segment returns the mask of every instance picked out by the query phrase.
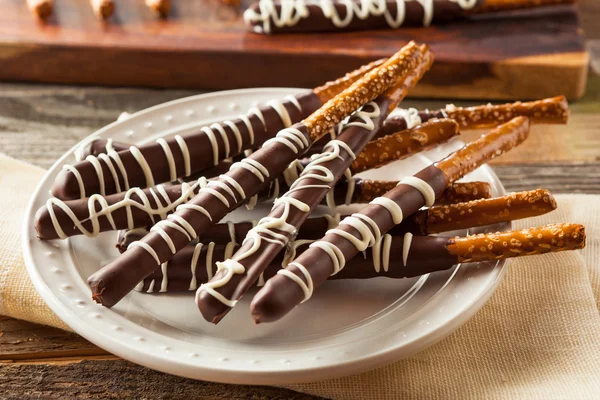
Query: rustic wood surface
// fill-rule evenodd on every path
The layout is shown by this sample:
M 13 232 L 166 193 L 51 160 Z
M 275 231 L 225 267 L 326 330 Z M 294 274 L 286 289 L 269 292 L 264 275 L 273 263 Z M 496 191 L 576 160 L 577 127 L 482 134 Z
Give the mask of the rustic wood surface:
M 175 377 L 137 366 L 107 353 L 75 334 L 0 316 L 0 399 L 40 398 L 60 399 L 187 398 L 192 393 L 195 398 L 218 399 L 317 399 L 284 389 L 216 384 Z M 123 111 L 132 112 L 152 105 L 198 92 L 175 90 L 118 89 L 2 84 L 0 88 L 0 151 L 43 167 L 49 167 L 58 156 L 86 135 L 114 120 Z M 579 101 L 571 104 L 572 115 L 568 127 L 536 127 L 530 138 L 524 145 L 493 163 L 494 169 L 509 191 L 545 187 L 557 193 L 600 193 L 600 77 L 591 74 L 586 96 Z M 595 0 L 583 0 L 583 21 L 586 27 L 590 47 L 600 48 L 600 3 Z M 434 108 L 445 104 L 438 101 L 410 101 L 410 105 Z M 464 138 L 468 140 L 477 133 L 466 133 Z M 600 57 L 592 61 L 600 65 Z
M 328 34 L 325 41 L 322 34 L 304 35 L 294 34 L 267 36 L 247 33 L 240 16 L 251 0 L 242 0 L 238 9 L 221 5 L 218 0 L 197 1 L 173 0 L 173 10 L 168 20 L 157 19 L 140 0 L 117 1 L 115 15 L 105 23 L 96 20 L 87 1 L 71 0 L 56 1 L 53 16 L 44 24 L 31 17 L 25 1 L 0 0 L 0 57 L 2 61 L 0 80 L 53 83 L 225 89 L 243 87 L 274 86 L 312 87 L 325 80 L 334 78 L 368 61 L 392 54 L 403 44 L 412 39 L 430 44 L 436 54 L 436 64 L 411 96 L 443 98 L 521 99 L 547 97 L 561 93 L 577 99 L 584 89 L 588 61 L 576 6 L 562 6 L 508 15 L 501 21 L 476 19 L 426 28 Z M 244 65 L 244 73 L 239 73 L 238 65 Z

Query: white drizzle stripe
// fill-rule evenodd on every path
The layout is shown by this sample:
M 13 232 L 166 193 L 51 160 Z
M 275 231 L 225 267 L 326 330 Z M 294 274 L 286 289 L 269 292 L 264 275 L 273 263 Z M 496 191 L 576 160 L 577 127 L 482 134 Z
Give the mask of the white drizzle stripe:
M 331 21 L 336 28 L 344 28 L 350 25 L 355 18 L 364 20 L 370 17 L 383 16 L 389 27 L 396 29 L 403 25 L 406 18 L 406 4 L 410 2 L 418 2 L 423 9 L 423 26 L 430 26 L 434 15 L 434 0 L 395 0 L 396 8 L 396 15 L 392 15 L 392 11 L 388 7 L 387 0 L 340 0 L 336 1 L 330 0 L 311 1 L 301 0 L 282 0 L 277 3 L 273 0 L 260 0 L 258 4 L 258 11 L 247 9 L 244 13 L 244 20 L 247 26 L 251 27 L 255 33 L 271 33 L 273 24 L 276 28 L 294 27 L 302 20 L 310 17 L 310 10 L 308 5 L 319 7 L 323 16 Z M 464 10 L 470 10 L 477 4 L 477 0 L 448 0 L 457 4 Z M 343 19 L 334 5 L 345 7 Z M 280 7 L 279 13 L 276 6 Z
M 279 102 L 274 101 L 270 101 L 266 103 L 266 105 L 271 107 L 277 112 L 283 123 L 285 129 L 292 125 L 292 122 L 289 114 L 287 110 L 283 104 Z
M 104 196 L 105 194 L 105 182 L 102 167 L 99 161 L 96 157 L 90 155 L 90 156 L 86 157 L 86 160 L 90 162 L 95 170 L 98 178 L 99 184 L 99 190 L 101 195 Z
M 135 247 L 139 247 L 145 250 L 153 257 L 157 264 L 158 265 L 162 264 L 161 263 L 157 253 L 156 252 L 151 246 L 144 242 L 138 241 L 134 241 L 136 242 L 132 242 L 128 247 L 128 250 Z
M 391 243 L 392 239 L 391 235 L 387 234 L 383 236 L 383 247 L 382 251 L 383 255 L 383 268 L 385 272 L 387 272 L 389 268 L 390 254 Z
M 407 127 L 406 129 L 410 129 L 422 123 L 422 120 L 417 109 L 413 108 L 405 109 L 397 108 L 390 112 L 389 117 L 399 117 L 403 118 L 405 122 Z
M 402 254 L 403 266 L 406 267 L 407 265 L 407 261 L 412 241 L 413 235 L 413 234 L 409 232 L 404 235 L 403 242 L 403 250 Z
M 201 291 L 205 291 L 225 305 L 229 307 L 234 307 L 238 300 L 230 300 L 226 298 L 220 293 L 214 290 L 226 284 L 234 274 L 240 274 L 244 273 L 245 269 L 243 265 L 237 261 L 228 259 L 222 262 L 217 262 L 217 271 L 226 271 L 222 278 L 215 280 L 211 280 L 199 287 L 196 293 L 196 303 L 198 301 Z
M 105 147 L 108 154 L 100 154 L 96 157 L 90 155 L 86 158 L 95 170 L 99 181 L 99 188 L 100 194 L 104 195 L 106 183 L 99 160 L 104 161 L 109 169 L 115 183 L 116 193 L 121 192 L 120 181 L 115 168 L 115 163 L 125 184 L 124 190 L 130 189 L 127 171 L 119 155 L 112 146 L 112 139 L 108 139 Z M 215 129 L 219 134 L 223 142 L 225 158 L 230 156 L 230 142 L 224 125 L 230 128 L 236 141 L 238 154 L 243 148 L 243 138 L 239 128 L 231 120 L 226 120 L 222 124 L 216 123 L 200 128 L 206 135 L 210 143 L 213 159 L 213 165 L 217 165 L 219 161 L 219 145 L 215 133 Z M 146 180 L 146 187 L 155 186 L 155 179 L 146 160 L 138 147 L 132 146 L 128 149 L 142 169 Z M 169 144 L 163 137 L 154 141 L 161 146 L 168 163 L 170 180 L 175 181 L 178 177 L 177 168 L 173 154 Z M 189 176 L 191 172 L 191 156 L 185 139 L 177 134 L 174 138 L 181 151 L 184 165 L 184 176 Z M 285 127 L 289 127 L 292 123 L 289 113 L 282 102 L 273 100 L 266 104 L 277 112 Z M 72 172 L 78 184 L 81 198 L 85 198 L 85 186 L 80 173 L 75 166 L 66 165 L 62 168 Z M 76 160 L 80 161 L 86 148 L 100 138 L 94 137 L 80 144 L 75 152 Z M 248 117 L 242 114 L 239 118 L 247 128 L 251 146 L 255 141 L 255 136 L 252 124 Z M 256 115 L 266 129 L 265 118 L 261 111 L 257 107 L 249 110 L 248 115 Z M 303 111 L 297 97 L 287 95 L 286 100 L 295 106 L 298 110 Z
M 328 254 L 332 261 L 333 265 L 333 272 L 331 275 L 337 274 L 345 265 L 345 258 L 343 254 L 340 249 L 336 246 L 329 242 L 322 241 L 318 241 L 313 243 L 308 247 L 311 248 L 315 247 L 324 251 Z
M 384 197 L 380 197 L 373 199 L 370 204 L 378 205 L 384 207 L 391 214 L 392 220 L 395 225 L 399 224 L 403 219 L 403 215 L 401 207 L 394 201 L 388 198 Z
M 213 277 L 212 267 L 213 261 L 213 255 L 215 244 L 214 242 L 210 242 L 208 245 L 206 254 L 205 263 L 206 264 L 207 280 L 210 281 Z
M 71 172 L 76 179 L 77 180 L 80 193 L 80 198 L 84 198 L 85 196 L 85 186 L 82 177 L 80 173 L 74 166 L 70 165 L 65 165 L 61 168 L 64 170 Z
M 180 135 L 176 135 L 174 138 L 179 146 L 181 151 L 184 163 L 184 172 L 185 176 L 189 176 L 191 173 L 191 163 L 189 149 L 186 142 L 185 141 Z
M 146 182 L 146 186 L 149 187 L 155 186 L 153 175 L 148 163 L 143 155 L 139 149 L 135 146 L 131 146 L 130 151 L 133 156 L 138 163 L 144 174 Z
M 229 169 L 232 170 L 242 168 L 247 170 L 256 176 L 262 183 L 266 180 L 264 179 L 269 177 L 269 171 L 259 162 L 251 158 L 245 158 L 240 161 L 233 164 Z
M 309 145 L 309 141 L 307 137 L 299 130 L 295 128 L 291 127 L 279 131 L 275 137 L 266 141 L 263 145 L 263 148 L 278 142 L 286 146 L 292 150 L 296 154 L 304 151 Z
M 104 162 L 108 168 L 112 175 L 115 186 L 116 192 L 119 193 L 122 191 L 121 189 L 119 177 L 111 159 L 107 154 L 102 153 L 98 155 L 98 159 Z
M 304 276 L 306 282 L 300 277 L 287 269 L 281 269 L 276 274 L 285 276 L 298 284 L 304 294 L 304 298 L 303 302 L 307 301 L 312 295 L 313 291 L 313 283 L 312 278 L 308 270 L 303 265 L 296 262 L 289 264 L 289 266 L 295 266 Z
M 155 284 L 155 280 L 153 279 L 150 283 L 149 287 L 147 291 L 147 293 L 153 293 Z
M 203 244 L 200 242 L 195 245 L 191 261 L 191 265 L 190 265 L 192 276 L 188 290 L 193 290 L 197 289 L 197 282 L 196 273 L 197 263 L 202 250 Z
M 168 283 L 167 268 L 168 270 L 168 261 L 161 264 L 162 281 L 161 282 L 160 292 L 165 292 L 167 291 Z
M 83 220 L 79 220 L 75 214 L 65 202 L 56 198 L 51 198 L 47 201 L 46 206 L 54 228 L 60 238 L 65 240 L 66 236 L 55 214 L 54 205 L 62 210 L 69 218 L 74 226 L 83 234 L 88 237 L 92 237 L 97 236 L 100 232 L 100 228 L 99 217 L 106 216 L 113 229 L 117 229 L 111 213 L 125 207 L 127 216 L 127 227 L 131 229 L 135 228 L 132 213 L 132 207 L 139 209 L 148 214 L 154 222 L 156 214 L 162 219 L 168 214 L 182 206 L 187 206 L 184 202 L 193 197 L 198 183 L 191 186 L 184 182 L 181 186 L 181 194 L 175 201 L 170 202 L 163 186 L 160 185 L 155 188 L 165 198 L 166 205 L 162 205 L 152 188 L 149 189 L 150 194 L 154 199 L 156 203 L 156 207 L 152 207 L 148 196 L 142 189 L 138 188 L 129 189 L 125 194 L 123 199 L 109 206 L 105 197 L 98 195 L 93 195 L 88 198 L 88 217 Z M 89 220 L 92 225 L 92 230 L 87 230 L 82 224 Z M 132 199 L 133 194 L 139 198 L 139 202 Z M 204 210 L 207 217 L 211 218 L 209 213 Z M 96 210 L 96 204 L 100 205 L 99 210 Z
M 171 150 L 166 140 L 162 138 L 155 140 L 162 148 L 167 160 L 167 162 L 169 169 L 169 176 L 170 174 L 169 180 L 174 182 L 177 178 L 177 172 L 174 158 Z
M 431 207 L 435 202 L 435 192 L 431 185 L 425 181 L 417 177 L 413 176 L 406 176 L 397 184 L 400 185 L 402 184 L 410 186 L 414 188 L 420 192 L 424 198 L 426 206 Z
M 224 121 L 224 124 L 228 126 L 231 130 L 236 140 L 237 146 L 237 152 L 240 153 L 243 149 L 243 141 L 241 133 L 237 126 L 231 121 L 227 120 L 228 121 Z

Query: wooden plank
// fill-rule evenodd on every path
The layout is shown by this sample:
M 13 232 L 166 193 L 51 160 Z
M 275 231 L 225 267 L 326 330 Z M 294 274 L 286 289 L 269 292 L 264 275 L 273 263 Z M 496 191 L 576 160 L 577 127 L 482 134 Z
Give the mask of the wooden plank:
M 106 355 L 108 353 L 90 343 L 78 335 L 58 329 L 35 324 L 6 317 L 0 315 L 0 360 L 19 360 L 49 358 Z
M 216 89 L 261 86 L 288 86 L 311 87 L 371 60 L 391 54 L 411 39 L 430 44 L 436 53 L 437 63 L 419 87 L 411 95 L 420 97 L 522 99 L 562 94 L 577 99 L 584 91 L 588 60 L 575 6 L 565 6 L 523 14 L 508 14 L 503 20 L 473 20 L 435 27 L 327 34 L 266 36 L 245 33 L 240 14 L 251 0 L 244 0 L 239 9 L 217 6 L 217 2 L 177 2 L 173 16 L 167 21 L 156 20 L 138 0 L 125 0 L 118 3 L 115 18 L 105 25 L 96 21 L 87 3 L 74 0 L 57 1 L 55 14 L 48 24 L 40 25 L 29 15 L 24 2 L 0 0 L 0 57 L 3 61 L 0 76 L 1 80 L 25 80 L 52 83 L 119 85 Z M 240 65 L 244 65 L 244 73 L 240 73 Z
M 122 360 L 112 360 L 92 359 L 83 361 L 67 360 L 46 361 L 42 363 L 22 363 L 0 364 L 0 385 L 3 399 L 41 398 L 66 400 L 75 399 L 120 399 L 144 398 L 161 399 L 185 399 L 189 398 L 208 399 L 261 399 L 316 400 L 321 398 L 284 389 L 268 387 L 227 385 L 181 378 L 147 369 Z

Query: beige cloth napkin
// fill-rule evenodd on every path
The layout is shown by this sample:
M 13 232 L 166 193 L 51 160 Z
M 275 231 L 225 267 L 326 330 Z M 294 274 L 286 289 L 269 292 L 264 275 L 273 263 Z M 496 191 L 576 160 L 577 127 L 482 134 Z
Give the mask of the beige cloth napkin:
M 500 287 L 480 312 L 448 338 L 412 357 L 360 375 L 289 387 L 296 390 L 336 399 L 503 399 L 511 398 L 542 399 L 600 399 L 600 317 L 599 313 L 600 271 L 600 197 L 584 195 L 557 195 L 559 209 L 548 215 L 515 223 L 517 228 L 560 222 L 585 223 L 589 242 L 585 250 L 513 260 Z M 23 215 L 29 196 L 42 176 L 44 170 L 0 155 L 0 314 L 67 329 L 38 296 L 26 273 L 21 254 L 20 234 Z

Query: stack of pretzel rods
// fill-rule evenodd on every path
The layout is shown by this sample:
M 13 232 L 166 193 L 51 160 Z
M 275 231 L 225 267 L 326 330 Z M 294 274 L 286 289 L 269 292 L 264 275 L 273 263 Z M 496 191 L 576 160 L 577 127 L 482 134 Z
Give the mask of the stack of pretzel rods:
M 50 199 L 36 214 L 36 229 L 40 238 L 47 239 L 64 238 L 82 233 L 91 238 L 104 231 L 145 226 L 166 218 L 179 205 L 198 193 L 201 188 L 209 185 L 211 181 L 202 175 L 193 181 L 177 185 L 159 186 L 143 190 L 138 188 L 107 196 L 95 195 L 88 198 L 66 201 L 54 198 Z M 361 172 L 406 157 L 448 140 L 459 133 L 457 123 L 448 119 L 431 120 L 420 126 L 395 133 L 366 145 L 365 149 L 370 155 L 376 152 L 382 152 L 382 157 L 360 157 L 350 165 L 350 173 Z M 382 181 L 365 181 L 349 176 L 345 181 L 337 185 L 327 198 L 326 203 L 331 209 L 341 202 L 347 204 L 368 202 L 378 195 L 390 189 L 395 183 Z M 303 162 L 292 163 L 283 175 L 273 180 L 269 186 L 247 200 L 249 208 L 257 201 L 273 200 L 289 189 L 304 168 L 311 163 L 308 159 Z M 455 195 L 462 185 L 458 185 L 454 191 L 450 190 L 448 195 Z M 470 191 L 477 195 L 476 186 Z
M 489 261 L 568 250 L 581 249 L 585 243 L 585 234 L 583 226 L 576 224 L 557 224 L 536 228 L 451 238 L 440 236 L 416 236 L 385 234 L 375 246 L 366 250 L 362 257 L 356 257 L 349 261 L 347 267 L 328 279 L 366 279 L 380 277 L 399 279 L 419 276 L 434 272 L 446 270 L 459 263 Z M 216 245 L 212 242 L 207 245 L 200 243 L 182 250 L 163 268 L 154 272 L 143 280 L 135 290 L 148 293 L 190 292 L 217 273 L 215 259 L 224 259 L 235 247 Z M 309 239 L 293 242 L 293 252 L 279 254 L 265 270 L 256 286 L 264 286 L 265 281 L 271 279 L 297 254 L 302 254 L 315 241 Z M 256 322 L 264 322 L 269 320 L 269 314 L 261 313 Z M 404 245 L 410 236 L 410 252 L 405 256 Z M 497 246 L 498 241 L 507 242 L 507 246 Z M 261 302 L 257 296 L 256 304 Z M 526 245 L 516 245 L 520 242 Z
M 57 176 L 51 191 L 54 196 L 63 200 L 79 199 L 96 194 L 106 195 L 120 192 L 134 187 L 145 188 L 156 184 L 175 180 L 217 165 L 224 159 L 238 155 L 246 149 L 259 146 L 272 137 L 281 129 L 286 128 L 308 116 L 334 96 L 341 92 L 366 73 L 383 64 L 383 60 L 378 60 L 354 71 L 335 81 L 329 82 L 308 92 L 299 95 L 286 97 L 286 101 L 270 101 L 264 107 L 248 109 L 248 115 L 202 127 L 199 131 L 165 140 L 161 138 L 152 143 L 138 147 L 132 146 L 120 151 L 112 148 L 96 157 L 89 155 L 82 161 L 74 165 L 65 165 L 62 172 Z
M 379 66 L 368 72 L 360 79 L 301 122 L 281 131 L 250 156 L 232 165 L 228 173 L 221 176 L 199 191 L 197 195 L 177 208 L 176 212 L 152 227 L 151 232 L 139 241 L 132 243 L 127 251 L 114 261 L 92 275 L 88 280 L 95 300 L 106 306 L 111 307 L 136 286 L 145 277 L 183 248 L 196 237 L 206 232 L 218 221 L 269 184 L 293 161 L 300 157 L 312 144 L 356 110 L 391 88 L 397 87 L 413 73 L 422 56 L 421 47 L 414 43 L 410 43 Z
M 367 248 L 366 244 L 372 244 L 393 227 L 425 205 L 431 206 L 447 186 L 478 167 L 483 163 L 511 149 L 525 140 L 529 133 L 529 120 L 525 117 L 517 117 L 468 144 L 449 156 L 412 176 L 403 178 L 397 186 L 383 196 L 375 199 L 361 212 L 345 219 L 322 240 L 316 242 L 292 264 L 299 274 L 308 278 L 311 269 L 330 270 L 328 275 L 311 278 L 317 285 L 329 276 L 343 268 L 344 262 Z M 267 265 L 261 261 L 265 258 L 265 250 L 257 259 L 253 269 L 235 268 L 240 263 L 236 256 L 219 264 L 228 267 L 230 284 L 219 284 L 216 291 L 211 283 L 224 278 L 220 272 L 207 284 L 200 286 L 197 292 L 196 301 L 201 312 L 207 321 L 218 323 L 247 289 L 249 285 L 248 281 L 254 282 Z M 268 281 L 283 282 L 288 286 L 290 279 L 294 284 L 297 279 L 279 275 Z M 310 258 L 306 261 L 307 254 Z
M 331 275 L 338 273 L 352 257 L 381 241 L 383 235 L 425 205 L 431 205 L 446 185 L 452 182 L 486 162 L 510 150 L 524 141 L 529 136 L 529 120 L 524 117 L 518 117 L 489 132 L 450 155 L 422 170 L 413 176 L 405 177 L 398 186 L 381 197 L 376 199 L 357 213 L 344 219 L 337 228 L 328 231 L 323 238 L 310 245 L 309 249 L 267 282 L 252 302 L 252 314 L 256 322 L 271 321 L 280 318 L 301 302 L 309 298 L 314 288 L 319 286 Z M 412 235 L 404 235 L 403 262 L 407 265 Z M 205 316 L 212 311 L 205 302 L 199 302 L 199 307 Z M 432 253 L 432 259 L 442 255 Z
M 88 278 L 93 300 L 110 308 L 133 290 L 154 293 L 181 291 L 194 292 L 197 305 L 206 320 L 217 324 L 254 283 L 262 287 L 251 303 L 251 313 L 256 322 L 276 321 L 306 299 L 327 279 L 404 278 L 448 269 L 457 263 L 487 261 L 582 248 L 585 244 L 584 227 L 570 223 L 516 231 L 460 237 L 427 236 L 484 226 L 494 230 L 494 224 L 545 214 L 557 208 L 551 193 L 542 189 L 493 198 L 490 184 L 483 182 L 456 182 L 469 172 L 518 145 L 528 137 L 530 123 L 566 123 L 569 109 L 564 96 L 534 102 L 464 108 L 449 105 L 437 111 L 395 108 L 430 67 L 434 59 L 428 47 L 411 42 L 392 57 L 369 64 L 339 79 L 282 103 L 272 102 L 233 121 L 218 122 L 189 136 L 162 140 L 137 148 L 121 143 L 94 139 L 81 148 L 86 161 L 66 167 L 53 188 L 62 198 L 51 198 L 36 214 L 36 228 L 41 239 L 64 238 L 81 233 L 92 237 L 103 231 L 122 229 L 117 246 L 122 255 Z M 458 135 L 461 129 L 492 129 L 477 139 L 412 176 L 398 177 L 393 181 L 362 179 L 358 174 L 433 147 Z M 242 204 L 250 208 L 258 201 L 273 202 L 270 213 L 258 221 L 217 223 Z M 338 204 L 368 204 L 354 214 L 309 218 L 320 204 L 333 211 Z
M 573 3 L 577 0 L 422 0 L 418 1 L 402 0 L 372 0 L 352 1 L 330 0 L 260 0 L 252 4 L 244 13 L 244 20 L 249 31 L 262 34 L 361 30 L 372 29 L 396 28 L 408 26 L 428 26 L 432 24 L 446 23 L 467 18 L 475 14 L 480 17 L 484 14 L 514 10 Z

